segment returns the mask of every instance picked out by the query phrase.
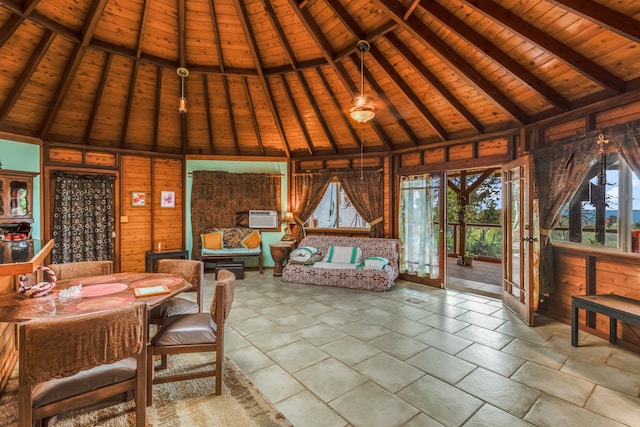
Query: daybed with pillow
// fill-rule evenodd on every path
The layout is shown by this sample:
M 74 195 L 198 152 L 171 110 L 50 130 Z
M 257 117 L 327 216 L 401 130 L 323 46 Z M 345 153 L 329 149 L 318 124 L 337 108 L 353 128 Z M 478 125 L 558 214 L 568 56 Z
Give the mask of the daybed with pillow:
M 387 290 L 394 285 L 394 281 L 398 276 L 398 243 L 397 239 L 340 237 L 336 236 L 308 236 L 302 240 L 296 249 L 291 252 L 289 260 L 282 273 L 282 280 L 288 282 L 381 291 Z
M 202 248 L 201 253 L 201 261 L 206 262 L 216 262 L 221 259 L 226 258 L 226 259 L 240 257 L 258 257 L 259 272 L 263 274 L 262 238 L 259 230 L 242 227 L 229 227 L 225 228 L 213 228 L 200 235 Z

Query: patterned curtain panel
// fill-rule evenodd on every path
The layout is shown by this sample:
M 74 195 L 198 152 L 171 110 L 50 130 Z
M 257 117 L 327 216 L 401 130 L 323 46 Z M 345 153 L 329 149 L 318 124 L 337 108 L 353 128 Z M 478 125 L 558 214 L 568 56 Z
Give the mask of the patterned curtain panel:
M 114 189 L 115 175 L 86 175 L 80 174 L 58 173 L 56 177 L 53 229 L 52 237 L 55 241 L 55 245 L 52 251 L 52 263 L 61 263 L 100 260 L 111 260 L 113 251 L 112 234 L 114 230 Z
M 305 235 L 302 225 L 311 216 L 321 200 L 333 176 L 333 172 L 320 172 L 316 173 L 299 173 L 293 175 L 293 190 L 291 208 L 299 224 L 293 227 L 292 234 L 299 243 Z
M 401 176 L 400 187 L 399 225 L 400 255 L 400 273 L 406 273 L 423 277 L 439 277 L 439 270 L 438 230 L 435 226 L 434 218 L 437 218 L 438 212 L 433 212 L 439 198 L 439 183 L 429 175 Z
M 384 232 L 383 211 L 383 191 L 382 172 L 377 169 L 368 169 L 370 170 L 339 172 L 337 175 L 344 191 L 356 210 L 362 217 L 365 221 L 371 225 L 370 233 L 370 237 L 383 237 Z
M 567 202 L 572 199 L 580 185 L 596 160 L 599 148 L 594 139 L 583 136 L 578 139 L 573 138 L 569 140 L 558 141 L 547 147 L 537 150 L 533 153 L 534 159 L 535 179 L 538 189 L 540 232 L 540 259 L 539 292 L 540 297 L 551 294 L 555 289 L 553 277 L 553 253 L 549 232 L 554 226 Z
M 616 138 L 619 140 L 618 145 L 619 152 L 625 161 L 638 177 L 640 177 L 640 122 L 636 121 L 628 123 L 624 137 Z
M 281 188 L 282 174 L 276 174 L 232 173 L 216 171 L 194 171 L 191 197 L 192 249 L 192 259 L 199 259 L 201 254 L 201 247 L 200 234 L 209 229 L 216 227 L 236 227 L 237 214 L 247 212 L 251 210 L 274 210 L 279 211 L 281 206 Z

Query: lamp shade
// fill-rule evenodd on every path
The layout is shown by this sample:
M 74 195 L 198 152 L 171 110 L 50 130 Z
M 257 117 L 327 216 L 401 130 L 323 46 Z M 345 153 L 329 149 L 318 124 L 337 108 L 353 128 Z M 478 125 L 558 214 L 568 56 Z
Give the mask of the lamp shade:
M 295 222 L 295 221 L 293 213 L 289 211 L 288 210 L 285 214 L 283 221 L 284 222 L 290 224 L 296 223 Z
M 364 123 L 372 119 L 375 115 L 371 108 L 363 107 L 358 107 L 360 108 L 355 108 L 351 110 L 350 114 L 351 118 L 360 123 Z

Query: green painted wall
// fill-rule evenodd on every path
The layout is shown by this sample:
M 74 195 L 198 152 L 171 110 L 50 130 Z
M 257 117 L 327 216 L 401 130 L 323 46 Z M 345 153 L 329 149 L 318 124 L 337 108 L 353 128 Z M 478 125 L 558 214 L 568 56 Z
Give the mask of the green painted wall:
M 186 247 L 190 252 L 193 244 L 190 211 L 191 213 L 191 200 L 192 178 L 190 172 L 201 170 L 218 171 L 233 173 L 279 173 L 283 175 L 281 189 L 281 198 L 282 202 L 281 211 L 285 213 L 287 206 L 287 162 L 263 162 L 204 160 L 187 160 L 186 165 L 186 169 L 187 175 L 185 193 L 186 215 L 185 221 L 186 227 L 185 233 L 186 239 Z M 263 242 L 263 262 L 264 266 L 274 266 L 269 249 L 269 244 L 279 241 L 284 232 L 262 232 Z M 252 265 L 253 259 L 245 258 L 246 265 L 257 266 L 257 261 Z
M 40 146 L 35 144 L 22 143 L 0 139 L 0 161 L 3 169 L 22 171 L 35 172 L 40 173 Z M 40 174 L 33 179 L 33 211 L 34 222 L 32 225 L 32 237 L 36 239 L 40 239 L 41 233 L 41 197 Z

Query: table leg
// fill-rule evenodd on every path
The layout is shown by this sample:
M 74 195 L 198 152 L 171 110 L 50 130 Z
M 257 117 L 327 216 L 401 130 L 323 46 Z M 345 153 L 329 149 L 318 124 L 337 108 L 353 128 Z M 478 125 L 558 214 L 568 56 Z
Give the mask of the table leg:
M 573 347 L 578 347 L 578 313 L 579 309 L 576 305 L 575 301 L 572 301 L 571 316 L 571 343 Z
M 610 343 L 615 344 L 617 344 L 617 319 L 613 317 L 610 317 L 610 335 L 609 339 Z

